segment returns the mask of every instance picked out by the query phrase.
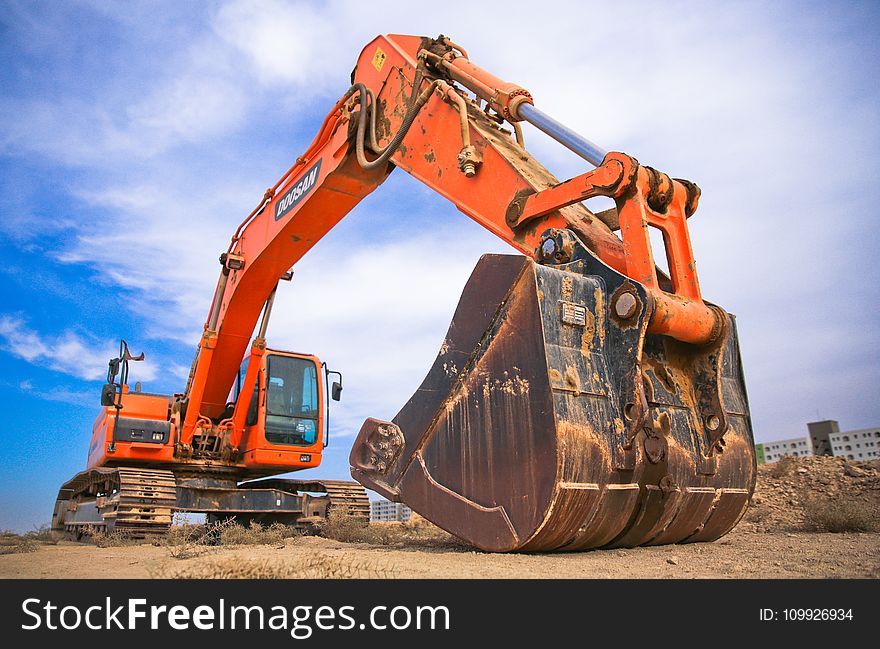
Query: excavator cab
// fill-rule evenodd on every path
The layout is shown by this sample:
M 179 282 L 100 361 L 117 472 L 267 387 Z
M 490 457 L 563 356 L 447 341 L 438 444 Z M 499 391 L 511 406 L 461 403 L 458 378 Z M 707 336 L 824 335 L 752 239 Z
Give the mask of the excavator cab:
M 289 465 L 293 470 L 318 464 L 327 439 L 327 385 L 329 372 L 317 357 L 276 350 L 266 350 L 264 354 L 248 356 L 241 365 L 233 390 L 234 406 L 248 394 L 250 398 L 244 428 L 239 446 L 243 461 L 249 469 L 254 470 L 264 464 L 268 466 Z M 248 369 L 252 362 L 258 366 L 252 389 L 248 389 Z

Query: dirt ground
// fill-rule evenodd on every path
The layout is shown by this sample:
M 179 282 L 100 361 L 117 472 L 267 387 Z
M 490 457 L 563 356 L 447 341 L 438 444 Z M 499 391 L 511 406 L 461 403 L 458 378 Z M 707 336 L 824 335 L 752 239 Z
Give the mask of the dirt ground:
M 784 464 L 760 467 L 758 485 L 753 504 L 743 521 L 728 535 L 712 543 L 546 554 L 491 554 L 472 550 L 439 530 L 396 529 L 393 534 L 373 534 L 368 543 L 309 536 L 274 539 L 272 543 L 257 545 L 157 545 L 141 542 L 109 547 L 63 541 L 56 544 L 31 543 L 26 551 L 0 554 L 0 578 L 232 578 L 236 577 L 393 578 L 880 578 L 880 467 L 873 464 L 848 464 L 835 458 L 806 458 Z
M 782 533 L 752 532 L 744 525 L 722 539 L 712 543 L 573 553 L 533 555 L 498 555 L 472 551 L 462 548 L 386 547 L 347 543 L 316 537 L 289 539 L 282 545 L 211 548 L 197 557 L 179 560 L 169 556 L 168 548 L 147 545 L 102 548 L 81 544 L 47 545 L 32 553 L 0 556 L 0 578 L 121 578 L 237 576 L 296 576 L 300 567 L 316 560 L 341 567 L 341 577 L 455 578 L 880 578 L 880 533 Z

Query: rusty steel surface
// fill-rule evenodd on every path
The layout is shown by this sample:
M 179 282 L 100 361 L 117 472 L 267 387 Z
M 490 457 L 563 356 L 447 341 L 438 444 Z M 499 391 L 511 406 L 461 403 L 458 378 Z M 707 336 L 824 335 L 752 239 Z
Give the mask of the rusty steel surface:
M 482 549 L 493 551 L 562 551 L 713 540 L 728 532 L 744 513 L 755 482 L 754 448 L 734 322 L 726 313 L 722 336 L 711 346 L 694 346 L 646 332 L 654 304 L 649 292 L 596 259 L 575 239 L 570 262 L 543 266 L 521 256 L 487 255 L 481 259 L 465 288 L 438 357 L 419 389 L 391 422 L 365 421 L 350 455 L 352 477 L 390 499 L 403 502 L 430 521 Z M 611 306 L 625 292 L 623 317 Z

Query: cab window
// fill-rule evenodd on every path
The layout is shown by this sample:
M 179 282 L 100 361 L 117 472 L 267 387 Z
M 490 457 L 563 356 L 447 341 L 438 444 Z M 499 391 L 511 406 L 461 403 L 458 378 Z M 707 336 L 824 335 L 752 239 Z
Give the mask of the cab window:
M 305 359 L 272 354 L 268 356 L 266 392 L 266 410 L 265 435 L 268 442 L 275 444 L 310 445 L 316 443 L 318 432 L 319 402 L 318 397 L 318 372 L 315 363 Z

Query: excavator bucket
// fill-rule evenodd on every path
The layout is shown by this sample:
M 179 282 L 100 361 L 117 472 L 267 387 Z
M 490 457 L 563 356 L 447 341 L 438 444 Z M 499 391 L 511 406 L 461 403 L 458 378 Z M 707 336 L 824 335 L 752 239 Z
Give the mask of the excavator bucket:
M 713 345 L 695 346 L 647 332 L 651 301 L 642 287 L 589 255 L 561 266 L 541 265 L 524 256 L 484 255 L 466 285 L 438 357 L 418 390 L 390 423 L 368 418 L 360 431 L 350 455 L 351 475 L 365 486 L 394 501 L 402 501 L 425 518 L 475 546 L 488 551 L 562 551 L 715 540 L 729 531 L 744 513 L 755 484 L 754 446 L 734 322 L 728 315 L 722 333 Z M 633 313 L 624 318 L 609 306 L 621 290 L 635 295 Z

